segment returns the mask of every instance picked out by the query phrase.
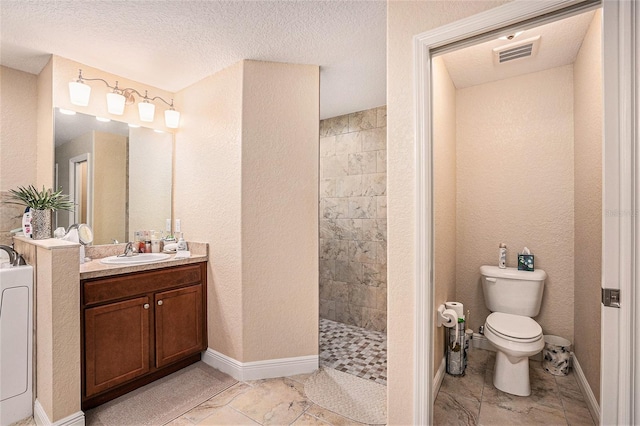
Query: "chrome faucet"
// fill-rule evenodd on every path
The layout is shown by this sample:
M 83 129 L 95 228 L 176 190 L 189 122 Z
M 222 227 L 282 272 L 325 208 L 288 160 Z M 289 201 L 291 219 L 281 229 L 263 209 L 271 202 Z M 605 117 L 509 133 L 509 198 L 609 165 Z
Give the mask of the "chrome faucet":
M 3 250 L 8 253 L 9 257 L 9 261 L 12 266 L 22 266 L 27 264 L 25 260 L 22 255 L 15 251 L 12 247 L 4 245 L 0 245 L 0 250 Z
M 117 256 L 120 257 L 129 257 L 134 256 L 138 254 L 135 250 L 133 246 L 133 242 L 127 242 L 123 253 Z

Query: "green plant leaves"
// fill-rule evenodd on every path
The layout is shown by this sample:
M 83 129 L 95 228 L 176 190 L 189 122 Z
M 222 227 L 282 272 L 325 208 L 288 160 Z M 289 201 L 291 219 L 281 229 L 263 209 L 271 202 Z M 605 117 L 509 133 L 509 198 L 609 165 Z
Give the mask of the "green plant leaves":
M 9 190 L 11 199 L 10 203 L 15 204 L 19 204 L 27 206 L 33 209 L 42 210 L 52 209 L 53 210 L 62 210 L 73 211 L 75 206 L 73 202 L 69 198 L 69 196 L 62 193 L 62 187 L 54 192 L 53 189 L 47 189 L 43 186 L 41 192 L 32 185 L 27 187 L 20 187 L 16 190 L 13 189 Z

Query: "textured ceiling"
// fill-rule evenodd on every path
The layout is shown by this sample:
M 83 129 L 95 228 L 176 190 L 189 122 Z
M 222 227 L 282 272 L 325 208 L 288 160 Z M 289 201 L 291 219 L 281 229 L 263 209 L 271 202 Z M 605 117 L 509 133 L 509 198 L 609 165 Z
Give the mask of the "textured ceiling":
M 127 1 L 104 0 L 82 1 L 34 1 L 0 0 L 0 63 L 5 66 L 37 74 L 47 62 L 49 54 L 54 54 L 169 91 L 176 92 L 242 59 L 248 59 L 321 65 L 321 117 L 326 118 L 386 104 L 386 1 L 223 1 L 157 0 Z
M 494 40 L 444 54 L 443 60 L 455 87 L 459 89 L 525 74 L 570 64 L 574 62 L 578 52 L 595 12 L 591 11 L 531 29 L 526 30 L 513 40 Z M 529 57 L 499 64 L 494 63 L 493 48 L 528 39 L 540 35 L 539 47 L 536 54 Z

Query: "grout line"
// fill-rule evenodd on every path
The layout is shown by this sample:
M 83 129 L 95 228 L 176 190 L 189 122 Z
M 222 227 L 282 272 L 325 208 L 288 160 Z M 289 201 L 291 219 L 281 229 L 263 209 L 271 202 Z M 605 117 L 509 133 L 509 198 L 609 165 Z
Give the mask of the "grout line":
M 256 423 L 257 424 L 262 425 L 264 424 L 258 421 L 257 421 L 245 413 L 238 409 L 237 409 L 228 404 L 224 406 L 228 406 L 231 410 L 235 411 L 243 416 Z M 210 417 L 209 415 L 207 418 Z M 203 420 L 199 421 L 202 422 L 202 421 Z

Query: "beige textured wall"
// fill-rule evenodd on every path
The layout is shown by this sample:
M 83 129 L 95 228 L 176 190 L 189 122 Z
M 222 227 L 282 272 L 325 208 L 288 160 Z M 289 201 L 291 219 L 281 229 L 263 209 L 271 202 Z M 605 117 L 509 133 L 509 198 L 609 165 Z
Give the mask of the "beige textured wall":
M 517 253 L 526 245 L 535 256 L 535 268 L 547 271 L 541 311 L 536 318 L 546 334 L 558 335 L 573 341 L 573 294 L 574 268 L 573 239 L 573 67 L 570 65 L 458 90 L 457 99 L 457 299 L 471 310 L 471 326 L 475 329 L 484 322 L 488 313 L 481 288 L 479 269 L 481 265 L 497 265 L 498 245 L 503 241 L 508 246 L 507 267 L 517 267 Z
M 49 420 L 53 423 L 80 411 L 80 331 L 79 244 L 54 239 L 40 240 L 32 240 L 24 238 L 15 238 L 16 251 L 24 254 L 27 262 L 35 267 L 35 274 L 37 286 L 35 303 L 37 331 L 35 344 L 36 356 L 36 398 L 46 413 Z
M 455 87 L 441 58 L 436 56 L 432 63 L 432 74 L 434 91 L 433 96 L 433 137 L 434 191 L 435 253 L 434 266 L 435 270 L 434 281 L 434 303 L 436 307 L 448 301 L 456 300 L 456 185 L 456 94 Z M 436 374 L 446 350 L 445 337 L 445 328 L 437 326 L 434 318 L 434 374 Z
M 318 186 L 319 66 L 250 61 L 244 61 L 242 128 L 242 269 L 244 330 L 243 334 L 244 362 L 318 354 Z
M 37 76 L 0 65 L 0 129 L 1 133 L 0 156 L 0 191 L 5 191 L 16 187 L 35 183 L 36 175 L 35 163 L 37 132 L 36 122 L 37 106 Z M 26 159 L 28 153 L 30 160 Z
M 36 125 L 37 107 L 37 76 L 2 66 L 0 66 L 0 199 L 4 200 L 9 189 L 36 183 L 36 163 L 37 129 Z M 24 208 L 17 206 L 0 202 L 0 244 L 6 245 L 11 243 L 11 235 L 9 231 L 21 226 L 21 218 Z M 25 161 L 25 151 L 33 157 L 30 161 Z
M 387 332 L 386 216 L 386 106 L 325 119 L 320 121 L 320 317 L 376 331 Z
M 600 401 L 600 300 L 602 245 L 602 106 L 601 41 L 601 11 L 597 10 L 574 64 L 574 111 L 575 137 L 574 144 L 575 166 L 575 253 L 574 322 L 576 326 L 574 334 L 574 352 L 596 398 Z
M 93 183 L 93 217 L 94 245 L 110 244 L 113 239 L 123 241 L 127 238 L 124 232 L 126 215 L 127 189 L 127 137 L 120 135 L 101 132 L 94 132 Z
M 48 188 L 53 186 L 54 182 L 54 174 L 53 170 L 54 158 L 54 117 L 53 108 L 54 104 L 53 87 L 54 71 L 53 60 L 49 60 L 47 64 L 43 69 L 38 76 L 37 85 L 37 102 L 38 106 L 37 115 L 37 144 L 36 151 L 37 155 L 36 182 L 39 187 L 44 186 Z
M 388 280 L 389 284 L 388 309 L 388 424 L 413 424 L 413 406 L 414 370 L 413 355 L 414 349 L 415 247 L 415 204 L 414 200 L 415 158 L 413 91 L 413 36 L 418 34 L 506 3 L 505 1 L 429 1 L 425 2 L 389 1 L 387 11 L 387 113 L 388 157 L 387 161 L 388 199 Z
M 184 106 L 182 126 L 176 135 L 175 150 L 175 192 L 174 206 L 176 217 L 181 219 L 186 238 L 209 243 L 208 286 L 208 347 L 237 360 L 243 360 L 242 264 L 241 253 L 241 177 L 242 87 L 243 64 L 239 62 L 183 90 L 176 95 L 176 101 Z
M 318 243 L 317 206 L 319 86 L 318 67 L 253 61 L 242 61 L 178 93 L 177 98 L 185 107 L 183 127 L 176 136 L 175 211 L 187 236 L 210 244 L 208 303 L 209 348 L 242 362 L 317 354 L 318 280 Z

